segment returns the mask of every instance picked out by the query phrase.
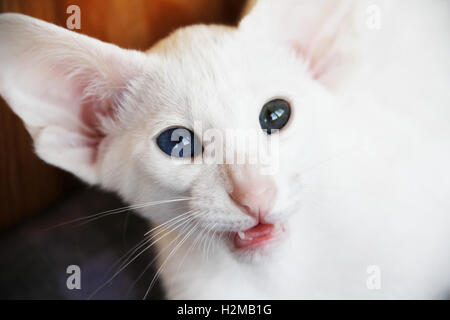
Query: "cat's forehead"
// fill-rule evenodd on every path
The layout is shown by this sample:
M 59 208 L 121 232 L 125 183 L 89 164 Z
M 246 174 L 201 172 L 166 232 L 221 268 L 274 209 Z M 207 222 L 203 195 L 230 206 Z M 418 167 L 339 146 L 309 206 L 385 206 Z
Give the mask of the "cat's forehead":
M 194 121 L 201 121 L 204 125 L 221 128 L 230 127 L 248 127 L 248 119 L 256 119 L 261 106 L 272 97 L 287 96 L 293 83 L 289 79 L 288 70 L 292 72 L 292 65 L 284 67 L 279 63 L 276 50 L 252 43 L 242 36 L 237 29 L 220 26 L 197 26 L 179 30 L 156 45 L 148 54 L 156 59 L 149 71 L 149 77 L 143 85 L 149 98 L 148 107 L 158 114 L 158 123 L 173 124 L 190 124 Z M 257 126 L 259 122 L 255 121 L 253 125 Z
M 157 45 L 154 52 L 161 58 L 157 67 L 159 76 L 164 85 L 172 85 L 177 92 L 192 100 L 204 100 L 209 102 L 213 99 L 218 98 L 224 103 L 228 100 L 232 100 L 235 95 L 230 95 L 229 91 L 244 90 L 254 82 L 250 79 L 256 76 L 254 72 L 249 71 L 255 63 L 249 64 L 249 57 L 255 53 L 248 52 L 249 48 L 245 48 L 236 29 L 219 26 L 196 26 L 179 30 Z

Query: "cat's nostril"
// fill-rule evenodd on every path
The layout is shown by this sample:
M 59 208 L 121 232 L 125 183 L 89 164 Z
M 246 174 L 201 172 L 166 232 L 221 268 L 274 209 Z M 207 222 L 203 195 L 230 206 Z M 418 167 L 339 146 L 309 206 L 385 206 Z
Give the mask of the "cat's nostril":
M 265 215 L 267 215 L 272 207 L 275 196 L 275 189 L 271 184 L 262 188 L 258 186 L 257 190 L 251 189 L 243 190 L 240 188 L 235 189 L 230 195 L 234 202 L 240 207 L 248 214 L 253 217 L 259 220 L 263 219 Z

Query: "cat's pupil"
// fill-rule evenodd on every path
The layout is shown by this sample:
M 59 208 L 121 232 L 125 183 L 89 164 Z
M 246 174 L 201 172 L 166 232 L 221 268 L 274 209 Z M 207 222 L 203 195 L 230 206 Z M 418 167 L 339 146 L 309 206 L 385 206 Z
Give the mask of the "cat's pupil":
M 271 134 L 273 130 L 278 129 L 282 129 L 287 123 L 290 117 L 291 108 L 288 102 L 282 99 L 275 99 L 266 103 L 263 107 L 260 113 L 259 119 L 262 130 L 267 130 L 267 134 Z
M 161 150 L 169 156 L 186 158 L 190 157 L 192 158 L 196 156 L 202 152 L 202 146 L 200 141 L 196 135 L 190 130 L 182 127 L 174 127 L 176 128 L 171 128 L 164 131 L 157 137 L 157 144 Z

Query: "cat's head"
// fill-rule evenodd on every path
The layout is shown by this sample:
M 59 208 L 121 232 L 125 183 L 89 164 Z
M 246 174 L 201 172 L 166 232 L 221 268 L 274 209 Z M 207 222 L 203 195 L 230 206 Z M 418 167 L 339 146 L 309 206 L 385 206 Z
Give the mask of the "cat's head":
M 11 107 L 24 121 L 34 141 L 37 154 L 47 162 L 71 172 L 87 182 L 116 191 L 144 215 L 152 218 L 155 223 L 198 235 L 207 234 L 206 239 L 225 245 L 233 252 L 249 253 L 257 251 L 289 235 L 289 217 L 300 209 L 302 200 L 298 191 L 301 181 L 300 163 L 311 154 L 316 142 L 311 140 L 311 120 L 316 109 L 343 78 L 353 55 L 347 44 L 352 31 L 349 27 L 349 6 L 334 2 L 298 1 L 280 6 L 278 1 L 262 1 L 236 28 L 216 26 L 194 26 L 179 30 L 159 43 L 147 53 L 125 50 L 22 15 L 4 14 L 0 18 L 0 92 Z M 244 132 L 255 140 L 245 145 L 227 143 L 228 136 L 237 137 Z M 256 155 L 256 162 L 249 159 L 261 149 L 271 156 L 264 162 Z

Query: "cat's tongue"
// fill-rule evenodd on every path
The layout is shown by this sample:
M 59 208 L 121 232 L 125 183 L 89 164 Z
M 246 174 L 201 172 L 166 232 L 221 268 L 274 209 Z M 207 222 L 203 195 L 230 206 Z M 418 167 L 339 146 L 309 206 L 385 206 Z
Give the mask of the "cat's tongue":
M 247 230 L 237 232 L 234 239 L 234 243 L 237 248 L 247 248 L 263 242 L 270 239 L 272 237 L 274 229 L 274 224 L 259 224 Z

